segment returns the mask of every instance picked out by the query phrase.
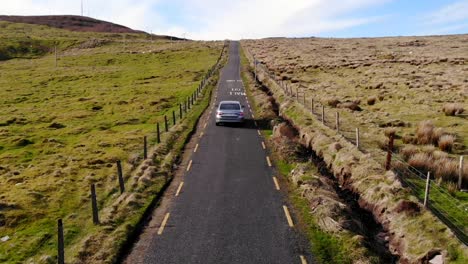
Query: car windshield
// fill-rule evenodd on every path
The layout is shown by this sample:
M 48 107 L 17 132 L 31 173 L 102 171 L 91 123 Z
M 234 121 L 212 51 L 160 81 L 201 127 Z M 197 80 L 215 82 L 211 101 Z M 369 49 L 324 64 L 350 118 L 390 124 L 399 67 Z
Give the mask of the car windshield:
M 235 103 L 225 103 L 220 105 L 220 110 L 240 110 L 240 105 Z

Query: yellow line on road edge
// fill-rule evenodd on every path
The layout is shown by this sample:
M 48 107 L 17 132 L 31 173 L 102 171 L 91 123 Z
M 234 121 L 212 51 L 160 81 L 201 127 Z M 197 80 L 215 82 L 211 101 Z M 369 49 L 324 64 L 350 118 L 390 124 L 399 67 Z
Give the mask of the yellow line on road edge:
M 301 263 L 302 264 L 307 264 L 307 262 L 304 256 L 302 255 L 300 255 Z
M 171 214 L 167 213 L 166 214 L 162 222 L 160 227 L 159 228 L 157 233 L 159 234 L 157 235 L 161 235 L 163 232 L 165 226 L 167 222 L 170 215 Z
M 269 167 L 273 166 L 272 165 L 272 164 L 269 157 L 267 155 L 266 159 Z
M 280 190 L 280 187 L 278 181 L 276 177 L 272 177 L 275 185 L 276 190 Z
M 181 182 L 179 186 L 175 195 L 176 196 L 178 196 L 181 190 L 183 185 L 184 185 L 184 182 Z
M 196 152 L 198 148 L 199 144 L 196 144 L 195 149 L 194 147 L 194 152 Z
M 290 227 L 294 227 L 294 225 L 290 214 L 287 207 L 284 204 L 283 206 L 284 212 L 286 216 L 288 224 Z
M 263 141 L 261 142 L 262 144 L 262 148 L 265 149 L 266 149 L 265 143 Z
M 187 167 L 186 171 L 189 171 L 191 167 L 192 163 L 192 161 L 191 159 Z

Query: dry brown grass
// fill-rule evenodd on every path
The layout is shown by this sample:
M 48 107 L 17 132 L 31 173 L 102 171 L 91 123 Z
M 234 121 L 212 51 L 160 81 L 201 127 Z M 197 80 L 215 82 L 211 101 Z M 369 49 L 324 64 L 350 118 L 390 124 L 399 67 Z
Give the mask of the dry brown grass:
M 418 144 L 431 144 L 432 142 L 433 134 L 435 127 L 432 122 L 433 121 L 427 120 L 426 120 L 419 123 L 416 130 L 416 135 Z
M 455 103 L 447 103 L 449 104 L 445 104 L 442 109 L 445 114 L 445 115 L 449 116 L 453 116 L 458 115 L 464 112 L 464 109 L 462 105 Z
M 330 98 L 332 99 L 328 99 L 326 103 L 330 106 L 336 108 L 334 107 L 338 107 L 336 106 L 341 103 L 340 102 L 339 100 L 335 98 Z
M 413 156 L 420 151 L 418 149 L 416 146 L 412 145 L 406 145 L 400 150 L 400 154 L 403 158 L 406 162 L 407 161 Z
M 424 173 L 430 168 L 432 163 L 433 163 L 433 159 L 431 155 L 428 154 L 423 152 L 420 152 L 415 154 L 408 159 L 408 164 L 420 171 Z
M 455 140 L 455 138 L 453 135 L 445 134 L 440 137 L 438 143 L 438 147 L 442 150 L 447 152 L 451 152 L 452 151 Z
M 449 158 L 440 158 L 442 159 L 433 160 L 432 164 L 430 164 L 434 173 L 435 178 L 441 178 L 446 182 L 457 182 L 458 180 L 458 163 L 456 160 Z
M 385 136 L 389 138 L 391 137 L 395 137 L 397 130 L 396 128 L 392 127 L 387 127 L 389 128 L 385 128 L 384 133 Z
M 341 103 L 337 106 L 340 108 L 345 108 L 349 109 L 353 111 L 360 111 L 362 110 L 359 105 L 359 103 L 355 101 L 351 102 L 347 102 Z

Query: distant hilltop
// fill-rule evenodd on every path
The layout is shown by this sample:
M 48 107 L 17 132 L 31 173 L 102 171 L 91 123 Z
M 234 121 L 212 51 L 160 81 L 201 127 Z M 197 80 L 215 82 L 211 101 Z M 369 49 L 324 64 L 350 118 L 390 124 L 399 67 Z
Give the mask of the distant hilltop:
M 130 28 L 120 25 L 105 21 L 83 16 L 69 15 L 40 16 L 8 16 L 0 15 L 0 21 L 7 21 L 15 23 L 23 23 L 44 25 L 57 28 L 65 29 L 73 31 L 88 32 L 99 32 L 122 33 L 145 33 L 142 31 L 134 30 Z

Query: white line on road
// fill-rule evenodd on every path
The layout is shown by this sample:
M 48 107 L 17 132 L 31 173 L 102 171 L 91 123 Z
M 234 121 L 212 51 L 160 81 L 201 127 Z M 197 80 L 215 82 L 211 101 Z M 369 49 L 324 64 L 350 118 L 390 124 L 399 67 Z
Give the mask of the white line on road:
M 256 121 L 254 121 L 254 124 L 257 128 L 258 126 L 258 125 Z
M 262 148 L 265 149 L 266 149 L 265 143 L 263 141 L 261 142 L 262 144 Z
M 201 132 L 199 138 L 202 138 L 204 134 L 204 132 Z
M 184 182 L 181 182 L 179 186 L 175 195 L 177 197 L 179 194 L 181 190 L 183 185 L 184 185 Z
M 186 171 L 189 171 L 192 165 L 192 161 L 191 159 L 187 167 Z
M 267 155 L 266 159 L 269 167 L 273 166 L 272 165 L 272 164 L 269 157 Z
M 198 148 L 199 144 L 196 144 L 196 145 L 193 152 L 196 152 Z
M 280 187 L 278 181 L 276 177 L 273 177 L 273 179 L 275 186 L 276 190 L 280 190 Z
M 290 227 L 294 227 L 294 225 L 290 214 L 288 209 L 284 204 L 283 206 L 284 212 L 286 216 L 288 224 Z
M 300 255 L 301 263 L 302 264 L 307 264 L 306 258 L 302 255 Z
M 253 113 L 251 114 L 252 118 L 256 118 L 255 117 Z
M 261 134 L 260 130 L 257 130 L 258 135 L 261 136 Z
M 171 214 L 167 213 L 166 214 L 162 222 L 160 227 L 159 228 L 157 233 L 159 234 L 157 235 L 161 235 L 163 232 L 165 226 L 167 222 L 170 215 Z

